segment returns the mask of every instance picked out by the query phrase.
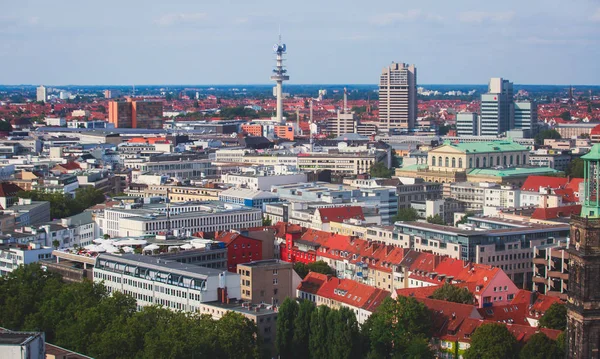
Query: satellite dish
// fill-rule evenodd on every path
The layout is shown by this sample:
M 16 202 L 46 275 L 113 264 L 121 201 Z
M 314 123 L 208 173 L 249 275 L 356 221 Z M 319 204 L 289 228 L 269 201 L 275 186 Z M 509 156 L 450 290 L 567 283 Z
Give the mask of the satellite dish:
M 277 44 L 276 43 L 273 47 L 273 51 L 277 52 L 279 48 L 279 45 Z
M 286 50 L 286 44 L 283 44 L 282 47 L 282 51 L 285 52 Z

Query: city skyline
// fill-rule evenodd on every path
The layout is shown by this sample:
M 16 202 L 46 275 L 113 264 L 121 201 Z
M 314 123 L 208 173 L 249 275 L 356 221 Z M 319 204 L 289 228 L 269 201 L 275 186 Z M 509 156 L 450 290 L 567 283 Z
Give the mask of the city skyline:
M 0 49 L 3 66 L 9 69 L 1 82 L 5 84 L 93 85 L 164 84 L 268 84 L 274 57 L 272 50 L 280 25 L 284 42 L 288 44 L 288 68 L 295 74 L 290 84 L 376 84 L 380 69 L 393 61 L 413 63 L 420 68 L 419 83 L 438 84 L 471 84 L 486 83 L 490 77 L 505 77 L 522 84 L 567 84 L 592 85 L 600 83 L 600 74 L 593 60 L 599 55 L 597 33 L 600 26 L 600 2 L 590 1 L 568 4 L 559 1 L 492 4 L 469 1 L 461 3 L 461 7 L 448 3 L 420 4 L 412 8 L 386 2 L 380 4 L 286 4 L 285 8 L 276 7 L 274 2 L 215 4 L 195 4 L 180 2 L 172 4 L 118 3 L 119 11 L 114 11 L 116 2 L 112 1 L 94 4 L 67 2 L 52 4 L 36 1 L 13 3 L 0 20 L 0 31 L 7 40 Z

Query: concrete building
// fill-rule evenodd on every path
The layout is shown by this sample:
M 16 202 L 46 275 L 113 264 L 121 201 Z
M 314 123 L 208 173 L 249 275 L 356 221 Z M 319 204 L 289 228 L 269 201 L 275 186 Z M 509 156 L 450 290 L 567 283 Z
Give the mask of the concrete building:
M 466 224 L 460 228 L 415 222 L 395 222 L 399 243 L 410 243 L 410 247 L 417 251 L 429 251 L 434 254 L 465 260 L 474 263 L 490 265 L 501 268 L 511 279 L 514 283 L 521 287 L 530 286 L 532 282 L 533 270 L 531 263 L 533 256 L 532 247 L 543 245 L 559 240 L 565 240 L 568 235 L 568 225 L 546 225 L 484 217 L 469 217 Z
M 273 170 L 270 170 L 267 166 L 264 170 L 260 169 L 251 172 L 247 171 L 240 173 L 227 173 L 221 175 L 221 181 L 234 186 L 237 187 L 263 191 L 270 191 L 273 185 L 282 185 L 306 182 L 307 178 L 306 173 L 293 172 L 287 173 L 284 171 L 279 171 L 277 166 L 273 166 Z
M 116 291 L 131 295 L 136 299 L 138 308 L 151 305 L 160 305 L 175 311 L 197 312 L 201 303 L 219 300 L 223 292 L 227 298 L 240 298 L 240 279 L 239 275 L 199 266 L 170 261 L 161 260 L 151 256 L 132 254 L 115 255 L 107 254 L 100 254 L 97 259 L 93 275 L 95 283 L 103 282 L 110 294 Z
M 457 136 L 461 137 L 462 136 L 475 136 L 479 134 L 479 130 L 478 126 L 479 120 L 479 114 L 472 112 L 459 112 L 456 117 L 456 122 Z
M 62 117 L 45 117 L 44 121 L 47 126 L 53 126 L 62 127 L 66 126 L 66 119 Z
M 553 150 L 543 149 L 539 149 L 529 154 L 529 164 L 533 166 L 540 167 L 546 167 L 554 169 L 558 171 L 566 171 L 572 159 L 571 153 L 570 155 L 568 151 Z
M 361 152 L 350 154 L 328 154 L 314 153 L 297 157 L 297 165 L 300 170 L 309 171 L 329 170 L 333 173 L 349 175 L 356 175 L 368 173 L 371 167 L 378 162 L 383 162 L 388 167 L 390 167 L 389 158 L 385 152 L 374 152 Z
M 300 284 L 301 280 L 297 273 L 293 270 L 293 264 L 276 259 L 269 259 L 267 260 L 255 261 L 238 265 L 237 270 L 241 280 L 241 299 L 249 302 L 253 304 L 258 304 L 265 303 L 273 305 L 280 305 L 286 297 L 294 298 L 296 295 L 296 288 Z
M 115 128 L 133 128 L 156 129 L 162 129 L 162 123 L 163 105 L 162 101 L 156 101 L 136 100 L 128 97 L 127 101 L 109 101 L 109 110 L 108 122 L 114 125 Z
M 514 127 L 513 89 L 513 84 L 505 79 L 497 78 L 490 79 L 487 93 L 481 95 L 481 110 L 478 127 L 479 131 L 478 134 L 485 136 L 498 136 Z
M 47 100 L 47 88 L 42 85 L 40 85 L 36 90 L 36 101 L 41 102 L 46 102 Z
M 218 197 L 220 201 L 227 203 L 233 203 L 255 208 L 262 208 L 264 203 L 271 203 L 280 201 L 277 195 L 271 192 L 244 188 L 230 188 L 219 193 Z
M 515 101 L 514 104 L 514 129 L 526 130 L 530 131 L 530 135 L 534 137 L 537 126 L 537 107 L 536 103 L 528 101 Z
M 199 232 L 207 232 L 226 231 L 233 229 L 257 227 L 262 225 L 262 211 L 258 209 L 219 202 L 197 202 L 193 203 L 172 204 L 168 206 L 164 204 L 150 205 L 142 207 L 127 205 L 105 209 L 103 214 L 96 214 L 96 220 L 102 230 L 102 234 L 107 234 L 113 237 L 133 237 L 171 232 L 179 234 L 193 234 Z
M 37 225 L 41 223 L 50 221 L 50 203 L 46 201 L 33 201 L 30 199 L 26 199 L 20 198 L 17 204 L 5 209 L 4 213 L 13 215 L 15 218 L 15 227 L 20 227 L 24 226 Z
M 37 262 L 41 260 L 48 259 L 52 257 L 53 248 L 38 245 L 34 243 L 26 245 L 16 244 L 0 245 L 0 277 L 7 275 L 22 265 L 25 265 Z
M 567 300 L 567 295 L 569 272 L 569 245 L 568 241 L 559 241 L 554 243 L 532 247 L 534 255 L 532 260 L 534 269 L 532 290 L 546 295 L 557 296 L 563 300 Z
M 392 63 L 391 65 L 383 69 L 380 77 L 379 86 L 379 125 L 379 130 L 400 129 L 408 131 L 414 128 L 417 115 L 417 70 L 415 66 L 402 63 Z
M 341 113 L 338 111 L 336 118 L 330 118 L 326 120 L 326 132 L 331 135 L 340 136 L 344 134 L 351 133 L 357 133 L 357 128 L 358 120 L 355 114 L 351 113 Z
M 45 335 L 41 332 L 15 332 L 2 330 L 0 333 L 0 358 L 11 359 L 45 359 L 50 357 L 46 355 L 45 342 Z
M 560 134 L 562 138 L 576 138 L 580 137 L 584 134 L 590 136 L 592 129 L 598 125 L 598 123 L 561 123 L 556 125 L 554 129 Z

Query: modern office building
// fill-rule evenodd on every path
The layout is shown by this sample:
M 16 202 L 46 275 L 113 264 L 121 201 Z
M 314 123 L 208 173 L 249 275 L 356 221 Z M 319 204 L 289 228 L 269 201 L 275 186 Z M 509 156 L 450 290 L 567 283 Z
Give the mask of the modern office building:
M 477 136 L 479 131 L 478 126 L 478 120 L 479 116 L 477 113 L 469 112 L 459 112 L 456 118 L 457 136 L 461 137 L 462 136 Z
M 93 275 L 95 283 L 103 282 L 110 294 L 116 291 L 131 295 L 137 300 L 138 309 L 152 305 L 161 305 L 170 309 L 191 312 L 199 311 L 201 303 L 219 300 L 223 294 L 228 298 L 240 298 L 240 275 L 195 265 L 158 259 L 156 257 L 136 254 L 126 254 L 120 255 L 102 254 L 97 258 Z
M 36 88 L 36 101 L 41 102 L 45 102 L 47 99 L 47 89 L 42 85 Z
M 393 63 L 389 66 L 384 68 L 380 77 L 379 88 L 379 130 L 397 129 L 410 130 L 414 128 L 417 115 L 417 70 L 415 66 L 402 63 Z
M 109 115 L 108 122 L 114 125 L 115 128 L 133 128 L 156 129 L 163 129 L 162 123 L 163 105 L 162 101 L 156 101 L 136 100 L 128 97 L 127 101 L 109 101 Z
M 537 106 L 535 103 L 528 101 L 518 101 L 514 103 L 514 129 L 526 130 L 530 130 L 530 135 L 533 135 L 535 131 L 537 122 Z
M 487 136 L 498 136 L 514 127 L 513 89 L 513 84 L 506 79 L 498 78 L 492 78 L 489 83 L 488 93 L 481 95 L 481 106 L 478 130 L 480 135 Z
M 337 136 L 341 136 L 348 133 L 356 133 L 357 129 L 358 121 L 355 114 L 351 113 L 341 113 L 338 111 L 337 117 L 327 119 L 326 124 L 326 130 L 328 134 Z

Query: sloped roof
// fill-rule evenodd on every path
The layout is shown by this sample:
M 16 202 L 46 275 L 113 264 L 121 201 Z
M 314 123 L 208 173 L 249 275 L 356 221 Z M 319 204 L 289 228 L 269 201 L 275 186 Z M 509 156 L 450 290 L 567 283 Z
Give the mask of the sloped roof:
M 364 220 L 365 218 L 361 207 L 357 206 L 346 206 L 344 207 L 320 208 L 317 210 L 321 218 L 322 223 L 337 222 L 342 222 L 348 219 L 355 219 Z
M 578 216 L 581 212 L 582 206 L 580 205 L 570 205 L 568 206 L 543 208 L 541 207 L 535 209 L 530 218 L 541 220 L 555 219 L 563 217 L 569 217 L 574 214 Z
M 479 313 L 484 319 L 497 322 L 514 324 L 529 325 L 527 320 L 528 306 L 522 302 L 517 304 L 512 304 L 480 308 L 477 309 Z
M 24 190 L 20 187 L 12 183 L 8 182 L 3 182 L 1 183 L 0 184 L 0 197 L 12 197 L 16 195 L 19 191 L 20 192 Z
M 315 272 L 309 272 L 306 276 L 298 286 L 297 289 L 306 293 L 316 294 L 321 287 L 328 279 L 327 275 Z
M 325 284 L 321 286 L 317 293 L 320 297 L 328 298 L 355 307 L 361 308 L 373 312 L 381 303 L 385 298 L 390 296 L 390 292 L 348 279 L 339 279 L 331 276 Z
M 563 188 L 567 185 L 569 179 L 565 178 L 548 176 L 529 176 L 522 185 L 521 190 L 526 191 L 535 192 L 539 191 L 540 187 L 556 189 Z

